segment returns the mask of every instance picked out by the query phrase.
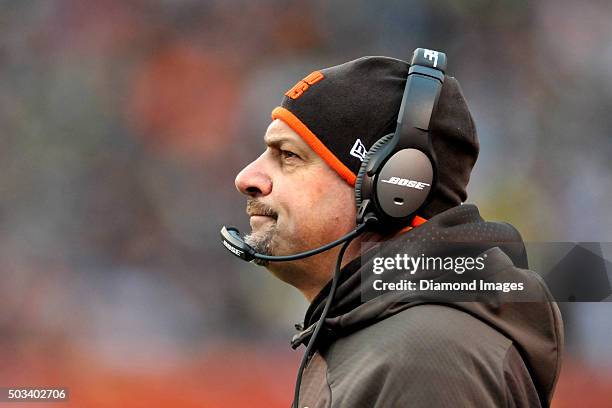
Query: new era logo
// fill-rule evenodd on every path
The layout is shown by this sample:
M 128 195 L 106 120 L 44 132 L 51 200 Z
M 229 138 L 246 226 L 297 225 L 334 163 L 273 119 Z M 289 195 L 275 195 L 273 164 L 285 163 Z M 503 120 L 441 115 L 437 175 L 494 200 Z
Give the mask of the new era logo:
M 350 154 L 351 155 L 357 158 L 361 161 L 363 162 L 366 156 L 367 152 L 367 151 L 364 145 L 361 141 L 360 139 L 357 139 L 351 149 Z

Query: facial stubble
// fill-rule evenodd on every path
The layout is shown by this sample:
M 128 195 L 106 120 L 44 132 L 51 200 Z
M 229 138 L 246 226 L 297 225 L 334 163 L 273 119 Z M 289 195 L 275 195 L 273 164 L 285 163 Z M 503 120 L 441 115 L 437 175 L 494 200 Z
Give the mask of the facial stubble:
M 244 238 L 245 242 L 257 252 L 266 255 L 272 255 L 273 247 L 273 242 L 277 224 L 274 222 L 269 225 L 265 226 L 262 230 L 248 234 Z M 253 262 L 258 265 L 266 267 L 270 262 L 266 260 L 256 259 Z

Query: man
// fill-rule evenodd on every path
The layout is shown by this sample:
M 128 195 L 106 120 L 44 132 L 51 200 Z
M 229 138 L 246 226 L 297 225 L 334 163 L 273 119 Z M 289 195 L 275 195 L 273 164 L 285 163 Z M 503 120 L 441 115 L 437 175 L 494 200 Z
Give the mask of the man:
M 430 137 L 437 160 L 437 182 L 430 201 L 408 225 L 397 225 L 393 231 L 370 231 L 354 239 L 345 252 L 336 295 L 324 320 L 324 331 L 317 337 L 299 388 L 299 407 L 533 407 L 549 405 L 559 372 L 563 340 L 561 317 L 544 284 L 527 268 L 524 248 L 519 233 L 507 224 L 485 222 L 474 205 L 461 205 L 467 198 L 466 187 L 480 148 L 474 124 L 458 82 L 447 75 L 431 118 Z M 266 151 L 236 176 L 236 188 L 246 196 L 252 231 L 245 239 L 258 253 L 277 256 L 294 254 L 319 247 L 348 233 L 356 227 L 355 180 L 366 152 L 379 138 L 394 132 L 409 67 L 404 61 L 382 57 L 367 57 L 312 73 L 287 91 L 281 105 L 272 111 L 272 121 L 265 134 Z M 478 243 L 478 254 L 489 254 L 488 270 L 523 279 L 541 302 L 464 302 L 418 296 L 400 301 L 386 293 L 368 300 L 362 300 L 373 257 L 377 246 L 390 242 L 428 255 L 433 241 L 473 240 Z M 311 304 L 293 344 L 309 344 L 314 326 L 322 315 L 339 251 L 338 247 L 317 255 L 288 262 L 257 261 L 280 279 L 296 287 Z

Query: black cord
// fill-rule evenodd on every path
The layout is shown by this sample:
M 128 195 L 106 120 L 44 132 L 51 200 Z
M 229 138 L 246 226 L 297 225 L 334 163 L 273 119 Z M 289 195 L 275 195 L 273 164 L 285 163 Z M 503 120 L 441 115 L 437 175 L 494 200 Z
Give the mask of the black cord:
M 362 231 L 358 229 L 356 234 L 350 237 L 341 248 L 337 259 L 334 276 L 333 275 L 330 291 L 320 318 L 319 319 L 316 325 L 313 333 L 309 341 L 298 371 L 294 393 L 294 397 L 293 408 L 299 408 L 299 395 L 303 372 L 308 361 L 309 356 L 314 346 L 317 337 L 327 315 L 336 292 L 340 274 L 342 258 L 351 241 Z

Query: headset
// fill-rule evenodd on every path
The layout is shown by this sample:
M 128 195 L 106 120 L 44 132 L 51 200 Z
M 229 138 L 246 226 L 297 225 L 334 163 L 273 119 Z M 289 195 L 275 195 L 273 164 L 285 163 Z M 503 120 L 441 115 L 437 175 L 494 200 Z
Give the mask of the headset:
M 307 329 L 312 333 L 298 371 L 294 393 L 293 407 L 298 407 L 302 374 L 312 352 L 314 345 L 330 307 L 337 288 L 343 255 L 351 241 L 368 229 L 387 232 L 403 227 L 413 220 L 418 212 L 429 203 L 437 181 L 437 164 L 430 135 L 430 122 L 442 89 L 446 67 L 446 55 L 441 52 L 417 47 L 413 54 L 399 111 L 395 132 L 384 136 L 371 146 L 357 174 L 355 186 L 355 201 L 357 209 L 356 228 L 341 238 L 320 247 L 293 255 L 273 256 L 259 253 L 245 242 L 237 228 L 224 226 L 221 230 L 222 243 L 232 254 L 246 261 L 262 260 L 276 262 L 298 260 L 321 253 L 344 243 L 339 253 L 328 297 L 320 318 L 313 326 Z
M 359 170 L 356 181 L 355 192 L 357 211 L 357 223 L 361 222 L 367 214 L 373 213 L 379 221 L 377 227 L 382 230 L 390 230 L 405 225 L 430 201 L 437 179 L 436 159 L 429 134 L 430 120 L 437 103 L 444 80 L 444 73 L 446 69 L 446 55 L 441 52 L 419 48 L 414 51 L 398 116 L 397 125 L 394 133 L 384 136 L 371 146 Z

